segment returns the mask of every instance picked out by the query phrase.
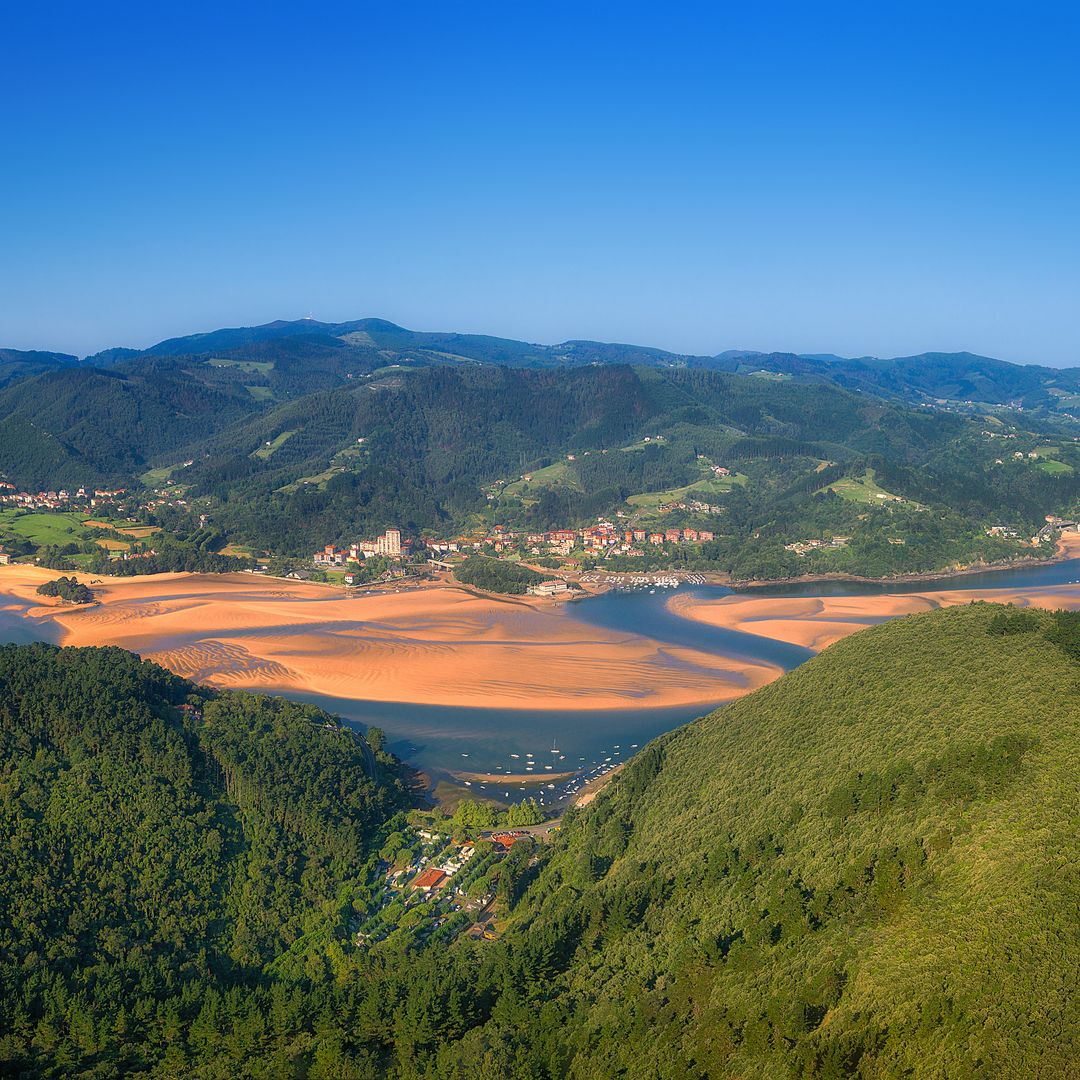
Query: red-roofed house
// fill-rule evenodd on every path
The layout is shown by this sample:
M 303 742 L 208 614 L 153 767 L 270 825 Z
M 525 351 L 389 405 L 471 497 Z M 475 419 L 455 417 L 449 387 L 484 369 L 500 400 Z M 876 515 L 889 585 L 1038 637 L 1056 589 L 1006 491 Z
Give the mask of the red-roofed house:
M 447 874 L 443 871 L 436 868 L 429 868 L 422 873 L 413 881 L 412 885 L 413 889 L 428 892 L 438 889 L 444 883 L 447 878 Z
M 504 833 L 494 834 L 489 838 L 492 843 L 500 845 L 506 849 L 512 847 L 514 843 L 528 840 L 529 838 L 527 834 Z

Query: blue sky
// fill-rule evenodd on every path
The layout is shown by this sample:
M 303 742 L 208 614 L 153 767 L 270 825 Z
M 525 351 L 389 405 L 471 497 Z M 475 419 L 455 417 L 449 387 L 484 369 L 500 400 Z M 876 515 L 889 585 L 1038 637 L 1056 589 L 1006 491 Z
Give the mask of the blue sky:
M 1066 5 L 927 4 L 442 4 L 204 5 L 6 4 L 0 46 L 0 345 L 86 353 L 111 345 L 142 346 L 175 334 L 312 314 L 327 321 L 378 315 L 411 327 L 486 332 L 546 342 L 588 337 L 709 353 L 732 347 L 888 355 L 963 348 L 1024 362 L 1080 365 L 1080 81 L 1078 16 Z

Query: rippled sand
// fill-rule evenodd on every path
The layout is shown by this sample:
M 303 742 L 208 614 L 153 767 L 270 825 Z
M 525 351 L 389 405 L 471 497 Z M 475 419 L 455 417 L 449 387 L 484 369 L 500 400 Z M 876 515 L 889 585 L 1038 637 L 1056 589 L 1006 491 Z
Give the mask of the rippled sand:
M 487 598 L 454 586 L 439 585 L 344 597 L 339 588 L 246 575 L 162 575 L 125 579 L 105 579 L 92 586 L 100 603 L 88 609 L 43 606 L 32 591 L 39 582 L 55 577 L 55 572 L 19 566 L 0 568 L 0 590 L 27 600 L 28 617 L 50 621 L 64 645 L 120 645 L 158 662 L 181 675 L 222 687 L 299 690 L 349 699 L 522 709 L 599 709 L 701 705 L 707 707 L 741 695 L 775 678 L 781 672 L 771 665 L 742 662 L 625 633 L 588 626 L 574 618 L 573 608 Z

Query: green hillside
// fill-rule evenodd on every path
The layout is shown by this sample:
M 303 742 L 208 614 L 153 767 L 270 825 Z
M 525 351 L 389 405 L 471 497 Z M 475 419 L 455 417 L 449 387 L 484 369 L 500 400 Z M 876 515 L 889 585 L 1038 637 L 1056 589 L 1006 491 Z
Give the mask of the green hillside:
M 52 370 L 77 364 L 77 358 L 71 355 L 51 352 L 27 351 L 0 348 L 0 389 L 12 383 Z
M 992 560 L 1039 553 L 984 534 L 1003 512 L 1030 537 L 1049 511 L 1080 498 L 1080 474 L 1047 475 L 1025 460 L 994 470 L 987 458 L 997 451 L 967 420 L 910 409 L 823 385 L 804 385 L 715 372 L 601 366 L 561 371 L 430 367 L 363 377 L 344 389 L 319 391 L 243 419 L 211 437 L 178 449 L 174 460 L 195 460 L 183 479 L 190 494 L 206 499 L 211 515 L 240 543 L 293 555 L 381 530 L 390 524 L 445 535 L 485 522 L 530 531 L 594 524 L 597 517 L 677 499 L 703 499 L 720 507 L 709 515 L 679 509 L 662 524 L 706 529 L 722 535 L 716 546 L 698 555 L 704 566 L 749 578 L 844 570 L 871 574 L 939 569 L 954 561 Z M 899 501 L 871 506 L 822 492 L 830 483 L 867 476 L 869 469 L 924 514 Z M 850 548 L 800 558 L 783 544 L 829 534 L 852 536 Z M 713 479 L 710 464 L 727 466 L 739 482 Z M 903 550 L 886 542 L 898 531 L 909 539 Z
M 625 525 L 710 532 L 716 538 L 705 547 L 604 560 L 610 570 L 686 569 L 724 571 L 743 581 L 835 573 L 887 576 L 1050 555 L 1025 543 L 1051 514 L 1074 515 L 1080 505 L 1080 442 L 1028 410 L 1011 418 L 961 416 L 953 409 L 912 407 L 892 384 L 825 378 L 814 365 L 839 373 L 839 359 L 793 357 L 781 381 L 680 361 L 666 353 L 578 342 L 551 348 L 469 335 L 417 335 L 379 320 L 327 325 L 304 320 L 179 339 L 143 353 L 102 356 L 107 368 L 59 363 L 0 390 L 0 480 L 31 491 L 100 486 L 127 488 L 135 501 L 155 501 L 166 477 L 174 481 L 158 523 L 167 527 L 206 515 L 237 545 L 295 560 L 330 542 L 346 543 L 396 524 L 410 537 L 483 532 L 498 524 L 524 533 L 583 526 L 622 514 Z M 978 357 L 914 357 L 902 363 L 931 390 L 957 366 L 972 375 L 986 367 Z M 757 372 L 768 357 L 722 357 L 728 367 Z M 892 362 L 851 361 L 866 378 L 894 370 Z M 1042 377 L 1016 365 L 998 366 L 1035 383 Z M 714 477 L 712 467 L 729 469 L 731 480 Z M 851 538 L 846 546 L 823 543 L 834 536 Z
M 253 411 L 258 404 L 243 387 L 212 387 L 165 361 L 152 361 L 135 373 L 80 367 L 64 367 L 14 384 L 0 392 L 0 472 L 18 485 L 34 489 L 97 484 L 109 481 L 128 483 L 153 460 L 193 440 L 206 437 Z
M 589 808 L 567 815 L 558 839 L 537 858 L 508 859 L 498 880 L 498 941 L 398 932 L 365 949 L 350 934 L 371 903 L 375 856 L 408 846 L 392 759 L 380 755 L 374 780 L 361 743 L 313 709 L 241 694 L 210 695 L 116 649 L 0 648 L 0 844 L 0 1072 L 30 1076 L 377 1077 L 482 1080 L 580 1078 L 1072 1078 L 1080 1065 L 1080 835 L 1076 829 L 1080 792 L 1080 617 L 976 605 L 902 619 L 849 637 L 780 681 L 646 746 Z
M 569 1076 L 697 1077 L 1067 1077 L 1080 1070 L 1080 1007 L 1072 990 L 1080 976 L 1080 789 L 1079 664 L 1044 634 L 1056 627 L 1051 615 L 1032 615 L 1021 633 L 989 634 L 994 607 L 979 605 L 905 619 L 855 635 L 774 684 L 645 748 L 596 804 L 566 828 L 564 842 L 527 895 L 504 947 L 524 955 L 539 940 L 548 944 L 552 989 L 537 995 L 556 1004 L 558 1052 Z M 485 1041 L 522 1040 L 518 1033 L 489 1023 Z M 1057 634 L 1075 652 L 1075 619 Z
M 312 345 L 324 354 L 315 364 L 320 378 L 344 375 L 339 366 L 349 349 L 359 351 L 350 364 L 364 363 L 360 350 L 381 355 L 384 361 L 418 364 L 500 364 L 519 367 L 569 367 L 629 363 L 666 369 L 697 369 L 759 374 L 808 382 L 826 382 L 882 397 L 920 403 L 945 403 L 981 415 L 1020 404 L 1028 415 L 1034 412 L 1046 419 L 1076 422 L 1067 410 L 1076 408 L 1073 398 L 1080 387 L 1080 368 L 1050 368 L 1034 364 L 1015 364 L 969 353 L 929 353 L 889 359 L 873 357 L 846 358 L 831 354 L 816 355 L 735 350 L 712 356 L 681 354 L 645 346 L 581 340 L 545 345 L 483 335 L 413 331 L 380 319 L 367 318 L 343 323 L 324 323 L 313 320 L 278 321 L 254 327 L 226 328 L 163 341 L 139 354 L 127 349 L 110 350 L 87 359 L 101 367 L 134 356 L 174 356 L 241 355 L 244 350 L 259 349 L 264 357 L 276 359 L 283 373 L 301 360 L 317 357 Z M 327 366 L 328 350 L 342 354 Z

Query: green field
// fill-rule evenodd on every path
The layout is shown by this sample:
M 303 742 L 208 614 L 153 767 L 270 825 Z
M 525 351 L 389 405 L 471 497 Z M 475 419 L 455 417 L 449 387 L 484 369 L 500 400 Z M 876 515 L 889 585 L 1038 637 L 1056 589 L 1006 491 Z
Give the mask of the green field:
M 620 448 L 620 452 L 631 452 L 645 449 L 649 446 L 653 445 L 666 446 L 666 439 L 660 435 L 654 439 L 651 439 L 647 442 L 643 439 L 633 444 Z
M 283 431 L 271 441 L 266 443 L 254 452 L 251 456 L 266 460 L 289 439 L 296 434 L 296 429 Z
M 736 473 L 728 477 L 710 477 L 679 488 L 659 492 L 641 493 L 630 496 L 626 500 L 629 505 L 642 509 L 654 509 L 663 503 L 683 500 L 687 497 L 705 499 L 727 493 L 737 484 L 745 484 L 748 478 L 744 474 Z
M 503 493 L 521 498 L 537 494 L 545 488 L 566 487 L 576 490 L 581 490 L 579 481 L 570 463 L 562 460 L 549 466 L 531 472 L 529 481 L 519 480 L 507 485 Z
M 1037 463 L 1039 469 L 1047 473 L 1056 474 L 1073 473 L 1073 468 L 1066 463 L 1052 459 L 1044 459 Z
M 87 529 L 82 525 L 85 515 L 77 513 L 47 512 L 25 513 L 16 509 L 5 509 L 0 512 L 0 535 L 17 536 L 25 539 L 38 546 L 51 545 L 63 545 L 84 540 L 88 535 Z
M 169 479 L 171 475 L 179 466 L 166 466 L 148 470 L 140 475 L 140 480 L 143 485 L 149 487 L 159 486 Z
M 208 361 L 210 366 L 221 368 L 232 368 L 240 372 L 250 374 L 266 374 L 273 370 L 274 366 L 273 362 L 262 362 L 219 358 L 215 358 Z
M 272 390 L 268 386 L 254 385 L 248 385 L 244 387 L 255 400 L 272 400 L 273 396 Z
M 744 373 L 753 377 L 767 379 L 774 381 L 786 381 L 790 380 L 794 377 L 787 373 L 764 370 L 757 370 Z
M 831 490 L 842 497 L 851 501 L 857 502 L 878 504 L 890 501 L 902 501 L 896 496 L 886 491 L 876 483 L 874 470 L 869 468 L 861 478 L 846 477 L 828 486 L 827 490 Z
M 337 473 L 347 471 L 355 466 L 366 453 L 359 445 L 352 445 L 336 453 L 325 470 L 318 474 L 298 478 L 295 482 L 289 484 L 277 490 L 287 493 L 293 492 L 305 485 L 314 485 L 321 488 Z M 295 434 L 289 431 L 286 435 Z

